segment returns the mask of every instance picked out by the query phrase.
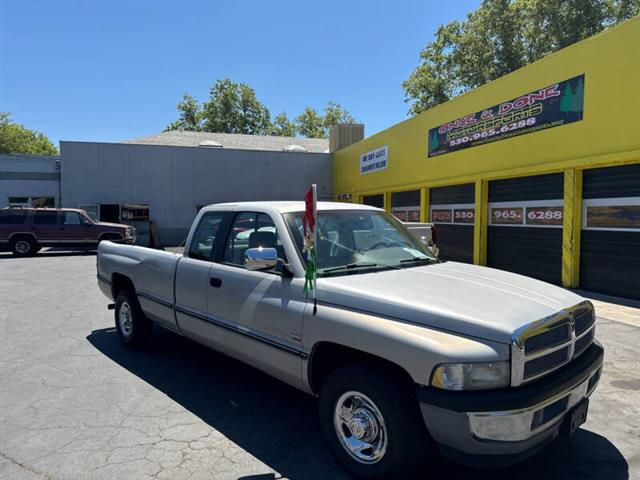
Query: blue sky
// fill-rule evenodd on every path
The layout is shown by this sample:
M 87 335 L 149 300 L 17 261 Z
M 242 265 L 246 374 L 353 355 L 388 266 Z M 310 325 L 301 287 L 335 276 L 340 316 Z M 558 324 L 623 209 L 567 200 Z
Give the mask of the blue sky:
M 10 111 L 14 121 L 46 133 L 56 144 L 59 140 L 116 141 L 157 133 L 178 116 L 174 107 L 185 91 L 204 101 L 214 80 L 226 77 L 249 84 L 274 115 L 284 110 L 292 118 L 308 105 L 321 109 L 330 98 L 340 103 L 364 124 L 367 137 L 406 118 L 408 107 L 400 84 L 418 64 L 418 54 L 440 24 L 462 17 L 477 7 L 479 1 L 359 1 L 353 0 L 301 1 L 141 1 L 0 0 L 0 111 Z

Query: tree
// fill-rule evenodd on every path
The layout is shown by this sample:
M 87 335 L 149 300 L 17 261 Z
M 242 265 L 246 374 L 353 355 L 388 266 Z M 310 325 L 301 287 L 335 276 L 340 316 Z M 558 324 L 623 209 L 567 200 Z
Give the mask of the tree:
M 356 123 L 352 115 L 337 103 L 333 101 L 329 101 L 326 106 L 324 112 L 323 124 L 327 132 L 331 126 L 336 125 L 343 123 Z
M 209 132 L 236 133 L 262 135 L 268 135 L 270 128 L 270 117 L 269 110 L 257 99 L 255 90 L 246 84 L 234 82 L 229 79 L 224 79 L 216 81 L 210 92 L 210 99 L 203 105 L 203 130 Z
M 21 125 L 11 122 L 9 112 L 0 112 L 0 153 L 9 154 L 55 155 L 59 154 L 58 150 L 45 134 L 29 129 Z
M 326 134 L 323 117 L 319 115 L 315 109 L 308 106 L 304 110 L 295 120 L 295 122 L 298 132 L 303 136 L 309 138 L 325 138 Z
M 168 125 L 164 131 L 177 130 L 283 136 L 296 136 L 296 133 L 309 138 L 327 138 L 330 126 L 342 123 L 351 123 L 355 121 L 350 113 L 335 101 L 328 101 L 322 116 L 312 107 L 305 108 L 304 112 L 291 122 L 285 112 L 278 114 L 272 122 L 268 108 L 258 100 L 254 89 L 243 83 L 238 83 L 228 79 L 216 80 L 210 91 L 210 99 L 201 105 L 196 99 L 187 93 L 177 105 L 179 115 L 178 119 Z
M 297 117 L 295 121 L 299 133 L 304 136 L 310 138 L 327 138 L 331 126 L 343 123 L 354 123 L 355 121 L 351 114 L 337 103 L 333 101 L 329 101 L 325 108 L 322 117 L 313 107 L 306 107 L 303 113 Z
M 168 125 L 165 131 L 175 130 L 198 131 L 202 130 L 202 122 L 203 112 L 197 100 L 189 94 L 184 94 L 182 101 L 178 103 L 176 108 L 179 112 L 179 119 Z
M 274 118 L 272 123 L 270 135 L 276 136 L 293 137 L 296 135 L 296 125 L 290 120 L 288 118 L 285 112 L 282 112 Z
M 420 52 L 420 63 L 402 86 L 405 92 L 405 101 L 412 104 L 408 114 L 413 115 L 446 101 L 460 94 L 513 71 L 544 56 L 595 34 L 612 25 L 636 15 L 640 12 L 640 0 L 484 0 L 478 9 L 468 14 L 465 21 L 455 21 L 437 28 L 434 39 Z

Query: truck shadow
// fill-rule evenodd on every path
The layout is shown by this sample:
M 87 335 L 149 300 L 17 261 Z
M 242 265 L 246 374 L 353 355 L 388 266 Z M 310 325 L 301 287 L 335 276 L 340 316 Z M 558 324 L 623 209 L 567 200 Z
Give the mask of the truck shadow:
M 96 250 L 83 249 L 73 250 L 66 249 L 46 248 L 32 256 L 26 257 L 15 257 L 10 251 L 4 250 L 0 250 L 0 260 L 4 260 L 27 261 L 31 259 L 47 258 L 52 257 L 65 257 L 88 256 L 96 256 Z
M 256 369 L 160 328 L 155 329 L 152 341 L 143 351 L 131 351 L 121 346 L 115 329 L 94 330 L 86 339 L 97 349 L 118 364 L 168 396 L 255 457 L 288 479 L 348 479 L 333 459 L 322 437 L 317 417 L 315 399 L 266 375 Z M 560 439 L 532 458 L 516 466 L 497 469 L 477 469 L 466 467 L 439 457 L 425 469 L 425 478 L 470 479 L 503 479 L 606 478 L 610 480 L 628 480 L 628 464 L 614 445 L 598 434 L 582 429 L 577 432 L 571 441 Z M 243 476 L 243 480 L 263 480 L 282 478 L 271 475 Z

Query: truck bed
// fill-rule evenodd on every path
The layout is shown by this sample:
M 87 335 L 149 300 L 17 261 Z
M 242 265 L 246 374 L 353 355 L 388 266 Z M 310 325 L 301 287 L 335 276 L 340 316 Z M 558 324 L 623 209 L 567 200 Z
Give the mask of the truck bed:
M 98 245 L 97 267 L 98 277 L 109 282 L 118 281 L 118 276 L 126 277 L 130 279 L 135 287 L 135 292 L 143 310 L 152 319 L 173 330 L 177 330 L 173 306 L 175 300 L 174 291 L 174 282 L 177 266 L 182 256 L 181 254 L 137 246 L 118 244 L 108 241 L 103 241 Z

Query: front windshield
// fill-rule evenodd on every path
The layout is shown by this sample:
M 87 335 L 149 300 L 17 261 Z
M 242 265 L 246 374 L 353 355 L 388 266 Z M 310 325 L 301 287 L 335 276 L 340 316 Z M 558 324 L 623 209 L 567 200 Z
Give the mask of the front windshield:
M 423 244 L 409 233 L 401 223 L 388 213 L 370 210 L 336 210 L 318 212 L 317 229 L 317 256 L 318 276 L 326 276 L 334 274 L 357 273 L 381 269 L 398 268 L 405 268 L 437 262 L 435 255 Z M 293 235 L 296 245 L 305 260 L 307 255 L 303 251 L 303 241 L 302 212 L 284 215 Z

